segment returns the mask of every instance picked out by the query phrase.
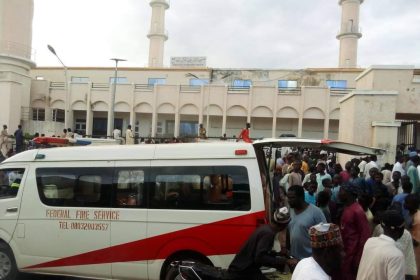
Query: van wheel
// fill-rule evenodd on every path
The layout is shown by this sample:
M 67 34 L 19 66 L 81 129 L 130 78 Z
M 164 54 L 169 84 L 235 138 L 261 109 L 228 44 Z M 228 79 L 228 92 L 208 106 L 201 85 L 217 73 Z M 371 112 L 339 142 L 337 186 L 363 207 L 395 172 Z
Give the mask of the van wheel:
M 0 242 L 0 279 L 7 280 L 13 280 L 17 279 L 18 272 L 15 260 L 12 252 L 10 248 L 7 244 L 3 243 Z

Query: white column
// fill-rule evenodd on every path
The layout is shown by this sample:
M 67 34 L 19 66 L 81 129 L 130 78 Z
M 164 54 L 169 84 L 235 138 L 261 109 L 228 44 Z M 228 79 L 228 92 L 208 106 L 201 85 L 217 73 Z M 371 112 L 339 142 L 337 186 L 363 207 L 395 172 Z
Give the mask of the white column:
M 199 112 L 199 124 L 203 124 L 203 118 L 204 102 L 204 87 L 205 86 L 201 85 L 200 90 L 200 99 L 201 103 L 200 101 Z
M 250 86 L 248 98 L 248 106 L 247 111 L 248 109 L 247 116 L 247 123 L 251 123 L 251 119 L 252 105 L 253 92 L 253 88 L 254 87 Z
M 93 118 L 93 114 L 91 100 L 91 92 L 92 84 L 93 83 L 89 82 L 88 87 L 88 89 L 86 101 L 86 135 L 92 135 Z
M 174 137 L 178 137 L 179 136 L 180 118 L 180 96 L 181 92 L 180 87 L 178 87 L 177 96 L 175 107 L 174 125 Z
M 156 133 L 157 119 L 157 88 L 156 84 L 153 88 L 153 102 L 152 107 L 153 105 L 152 118 L 152 126 L 151 137 L 156 137 Z
M 175 112 L 174 129 L 174 137 L 179 137 L 179 133 L 180 121 L 180 117 L 179 112 Z
M 305 91 L 305 87 L 301 87 L 301 94 L 299 98 L 299 109 L 298 130 L 298 137 L 301 138 L 302 136 L 303 124 L 304 106 L 304 100 L 306 92 Z
M 109 88 L 108 105 L 107 122 L 107 137 L 111 137 L 113 132 L 111 131 L 113 126 L 113 121 L 115 120 L 111 120 L 112 116 L 113 115 L 111 111 L 113 107 L 111 103 L 112 103 L 112 87 L 111 84 Z
M 299 115 L 298 126 L 298 138 L 301 138 L 302 136 L 302 129 L 303 121 L 302 114 Z
M 223 101 L 222 124 L 222 135 L 226 133 L 227 114 L 227 99 L 228 93 L 227 95 L 228 90 L 228 86 L 226 84 L 223 97 L 224 103 Z
M 277 106 L 278 100 L 277 101 L 278 95 L 278 85 L 275 87 L 274 96 L 273 100 L 274 98 L 273 115 L 272 133 L 272 138 L 276 138 L 276 132 L 277 120 L 277 116 L 278 104 Z
M 68 121 L 68 127 L 65 128 L 71 128 L 73 132 L 74 131 L 74 127 L 73 129 L 74 123 L 74 113 L 72 109 L 72 102 L 73 104 L 72 97 L 72 86 L 71 82 L 67 82 L 68 98 L 67 110 L 68 114 L 68 118 L 67 123 Z
M 324 139 L 328 139 L 329 135 L 329 129 L 330 111 L 330 89 L 327 89 L 326 92 L 325 107 L 324 114 L 325 112 L 324 125 L 324 132 L 323 137 Z
M 130 124 L 132 125 L 133 131 L 135 127 L 136 118 L 136 114 L 134 110 L 135 100 L 135 86 L 133 82 L 132 85 L 132 97 L 131 104 L 130 109 L 131 107 L 130 114 Z

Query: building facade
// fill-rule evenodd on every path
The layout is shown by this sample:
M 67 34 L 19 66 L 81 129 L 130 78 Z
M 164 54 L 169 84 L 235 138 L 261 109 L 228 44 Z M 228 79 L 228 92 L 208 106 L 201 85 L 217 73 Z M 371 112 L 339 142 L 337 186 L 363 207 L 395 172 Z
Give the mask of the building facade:
M 278 137 L 283 134 L 312 138 L 329 138 L 388 149 L 388 161 L 393 161 L 396 145 L 403 142 L 409 145 L 419 147 L 420 70 L 410 66 L 372 66 L 366 69 L 357 68 L 357 43 L 361 36 L 359 25 L 359 9 L 364 0 L 339 0 L 342 10 L 341 28 L 337 37 L 340 41 L 339 68 L 295 69 L 227 69 L 185 66 L 181 67 L 163 67 L 164 55 L 164 44 L 168 37 L 165 28 L 165 12 L 170 7 L 168 0 L 150 0 L 152 13 L 150 31 L 149 68 L 131 68 L 119 67 L 117 76 L 114 68 L 36 67 L 33 59 L 32 34 L 33 0 L 10 1 L 0 0 L 0 92 L 2 100 L 0 104 L 0 123 L 9 125 L 11 132 L 21 123 L 25 132 L 57 135 L 67 126 L 84 134 L 96 137 L 111 137 L 111 127 L 117 127 L 123 131 L 130 123 L 139 137 L 190 137 L 198 134 L 198 124 L 203 124 L 209 137 L 232 136 L 237 135 L 247 122 L 251 123 L 251 138 Z M 113 121 L 109 116 L 115 112 Z

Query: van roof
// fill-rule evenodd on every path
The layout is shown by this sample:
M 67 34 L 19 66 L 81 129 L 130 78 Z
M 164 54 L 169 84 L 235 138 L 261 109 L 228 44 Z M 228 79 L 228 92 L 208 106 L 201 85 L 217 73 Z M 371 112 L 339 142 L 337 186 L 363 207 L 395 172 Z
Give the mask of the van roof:
M 42 149 L 25 151 L 7 159 L 5 162 L 21 162 L 44 161 L 84 161 L 120 160 L 175 159 L 192 159 L 215 158 L 255 158 L 255 152 L 252 144 L 240 142 L 222 142 L 200 143 L 153 144 L 131 145 L 84 146 L 76 147 L 62 147 Z M 234 155 L 236 150 L 246 150 L 246 154 Z
M 227 141 L 209 142 L 165 144 L 123 145 L 88 146 L 68 147 L 62 147 L 25 151 L 5 160 L 4 162 L 21 162 L 44 161 L 93 161 L 114 160 L 181 159 L 195 159 L 212 158 L 216 159 L 231 158 L 256 158 L 254 146 L 258 148 L 265 147 L 303 147 L 308 148 L 321 149 L 329 151 L 354 155 L 381 155 L 387 151 L 379 148 L 373 148 L 344 142 L 325 139 L 321 140 L 294 138 L 269 138 L 255 141 L 253 144 L 242 142 L 231 142 Z M 246 150 L 246 154 L 236 155 L 235 151 Z

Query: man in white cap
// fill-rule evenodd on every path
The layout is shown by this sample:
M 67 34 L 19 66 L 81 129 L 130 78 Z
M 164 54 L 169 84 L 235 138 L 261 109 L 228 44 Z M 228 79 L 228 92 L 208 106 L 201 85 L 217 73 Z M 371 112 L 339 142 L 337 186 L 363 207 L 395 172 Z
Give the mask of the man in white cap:
M 309 229 L 309 233 L 311 241 L 312 252 L 312 256 L 301 260 L 297 265 L 292 276 L 292 280 L 330 280 L 332 276 L 340 270 L 341 262 L 343 254 L 343 246 L 339 226 L 331 223 L 320 223 L 320 224 L 313 226 Z

